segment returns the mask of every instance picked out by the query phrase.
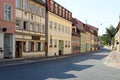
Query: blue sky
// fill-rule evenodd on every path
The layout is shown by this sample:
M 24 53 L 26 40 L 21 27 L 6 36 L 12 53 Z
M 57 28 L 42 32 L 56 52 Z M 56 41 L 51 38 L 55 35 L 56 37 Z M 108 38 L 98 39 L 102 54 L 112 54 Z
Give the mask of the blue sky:
M 110 26 L 111 24 L 115 27 L 117 27 L 119 21 L 120 9 L 120 0 L 53 0 L 60 4 L 67 9 L 72 12 L 74 18 L 76 18 L 80 20 L 85 23 L 87 19 L 87 23 L 96 27 L 99 28 L 99 35 L 101 35 L 105 33 L 105 28 Z

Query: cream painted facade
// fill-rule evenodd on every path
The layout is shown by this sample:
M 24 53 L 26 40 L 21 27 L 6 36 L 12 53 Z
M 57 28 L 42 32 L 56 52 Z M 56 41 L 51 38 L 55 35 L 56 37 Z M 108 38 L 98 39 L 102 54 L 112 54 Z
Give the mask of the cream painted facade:
M 94 36 L 95 35 L 91 34 L 91 51 L 92 51 L 96 50 L 94 48 L 95 43 L 94 42 Z
M 115 47 L 115 50 L 120 52 L 120 30 L 118 25 L 118 29 L 115 35 L 115 45 L 114 43 Z
M 72 26 L 72 22 L 61 17 L 55 14 L 48 11 L 48 37 L 47 35 L 48 39 L 48 56 L 60 55 L 65 54 L 70 54 L 71 52 L 71 34 Z M 62 50 L 60 52 L 60 46 L 62 46 Z M 56 24 L 56 28 L 55 26 Z
M 21 1 L 21 6 L 22 7 L 18 8 L 16 6 L 16 29 L 15 38 L 16 50 L 15 54 L 16 58 L 22 58 L 20 57 L 24 58 L 39 57 L 45 56 L 45 23 L 46 7 L 42 5 L 40 4 L 42 3 L 36 2 L 33 0 L 27 0 L 27 10 L 23 10 L 21 9 L 25 7 L 24 6 L 23 4 L 26 4 L 22 1 L 24 0 L 19 0 L 17 1 Z M 20 4 L 15 3 L 18 5 Z M 33 13 L 32 10 L 32 8 L 33 9 Z M 33 5 L 33 8 L 32 7 Z M 23 7 L 22 6 L 23 5 Z
M 87 51 L 86 48 L 86 33 L 82 33 L 81 31 L 80 35 L 81 33 L 81 38 L 80 42 L 81 40 L 80 44 L 81 42 L 81 47 L 80 48 L 81 52 L 86 52 Z

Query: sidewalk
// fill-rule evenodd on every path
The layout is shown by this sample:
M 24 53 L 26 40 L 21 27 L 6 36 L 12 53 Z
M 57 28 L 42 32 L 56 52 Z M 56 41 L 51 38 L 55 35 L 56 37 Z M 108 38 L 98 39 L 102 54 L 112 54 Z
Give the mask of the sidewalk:
M 68 57 L 76 56 L 81 55 L 88 54 L 88 52 L 87 52 L 85 53 L 81 53 L 71 54 L 67 54 L 59 56 L 55 56 L 45 57 L 34 58 L 26 59 L 21 58 L 15 59 L 4 59 L 0 60 L 0 67 L 10 66 L 15 65 L 26 64 L 35 62 L 46 61 L 51 60 L 55 60 Z M 93 52 L 89 52 L 90 53 L 95 53 Z
M 120 70 L 120 53 L 116 51 L 113 51 L 105 58 L 104 63 L 108 65 L 109 66 L 116 68 L 119 68 Z
M 62 56 L 57 56 L 45 57 L 33 58 L 25 59 L 21 58 L 15 59 L 6 59 L 0 60 L 0 67 L 10 66 L 15 65 L 26 64 L 36 62 L 42 61 L 53 60 L 63 58 L 68 57 L 68 55 L 64 55 Z

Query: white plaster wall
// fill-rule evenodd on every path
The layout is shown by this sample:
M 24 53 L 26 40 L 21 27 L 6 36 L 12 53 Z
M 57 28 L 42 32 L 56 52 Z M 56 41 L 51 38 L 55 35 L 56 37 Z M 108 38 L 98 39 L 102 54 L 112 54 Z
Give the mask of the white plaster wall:
M 2 33 L 0 33 L 0 48 L 4 49 L 4 40 L 3 37 L 4 39 L 4 34 Z M 3 59 L 4 55 L 3 56 L 4 52 L 1 53 L 0 51 L 0 59 Z

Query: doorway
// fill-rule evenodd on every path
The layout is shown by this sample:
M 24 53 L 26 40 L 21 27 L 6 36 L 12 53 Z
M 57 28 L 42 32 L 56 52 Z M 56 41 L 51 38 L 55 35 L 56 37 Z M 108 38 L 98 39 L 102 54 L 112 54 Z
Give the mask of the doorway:
M 62 55 L 64 50 L 64 41 L 63 40 L 59 40 L 59 55 Z
M 20 41 L 16 41 L 16 47 L 15 56 L 16 58 L 20 58 L 22 55 L 22 42 Z

